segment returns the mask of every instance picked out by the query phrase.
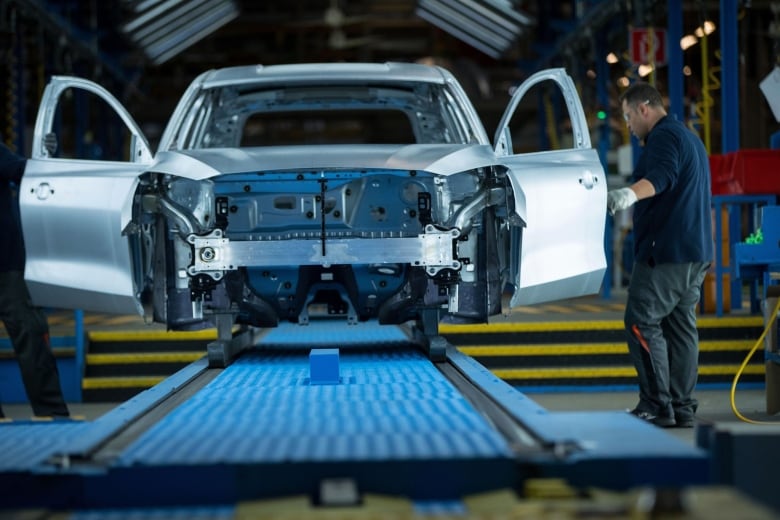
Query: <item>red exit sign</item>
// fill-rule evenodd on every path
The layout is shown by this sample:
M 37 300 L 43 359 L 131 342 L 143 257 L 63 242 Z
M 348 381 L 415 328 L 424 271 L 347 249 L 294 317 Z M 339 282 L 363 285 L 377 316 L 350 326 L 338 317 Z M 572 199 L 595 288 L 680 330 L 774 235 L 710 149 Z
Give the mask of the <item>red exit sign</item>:
M 632 62 L 636 64 L 646 64 L 653 63 L 660 65 L 667 63 L 667 44 L 666 31 L 662 29 L 657 29 L 637 28 L 630 31 L 630 53 Z

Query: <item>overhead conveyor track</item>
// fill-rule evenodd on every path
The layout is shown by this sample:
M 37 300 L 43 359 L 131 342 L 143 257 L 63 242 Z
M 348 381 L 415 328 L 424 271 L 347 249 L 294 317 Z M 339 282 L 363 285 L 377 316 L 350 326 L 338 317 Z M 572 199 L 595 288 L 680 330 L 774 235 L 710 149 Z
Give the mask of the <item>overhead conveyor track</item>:
M 524 479 L 542 476 L 563 477 L 575 485 L 621 489 L 648 484 L 670 486 L 707 483 L 708 467 L 704 453 L 625 413 L 550 413 L 448 344 L 444 361 L 433 363 L 400 328 L 368 324 L 340 325 L 314 323 L 310 326 L 284 325 L 268 331 L 257 346 L 246 350 L 224 369 L 210 368 L 205 357 L 94 421 L 35 424 L 22 421 L 0 426 L 0 453 L 16 454 L 22 445 L 39 449 L 0 458 L 0 506 L 19 508 L 79 509 L 237 504 L 250 500 L 306 494 L 317 504 L 324 481 L 349 481 L 360 497 L 377 494 L 404 497 L 410 500 L 458 500 L 470 495 L 505 489 L 520 493 Z M 309 352 L 314 347 L 341 346 L 339 384 L 311 384 Z

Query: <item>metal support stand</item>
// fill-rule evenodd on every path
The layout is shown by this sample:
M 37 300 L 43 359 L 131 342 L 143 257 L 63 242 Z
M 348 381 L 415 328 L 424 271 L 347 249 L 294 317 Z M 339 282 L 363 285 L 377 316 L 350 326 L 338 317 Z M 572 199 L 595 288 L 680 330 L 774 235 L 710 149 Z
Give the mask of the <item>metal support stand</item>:
M 255 334 L 253 329 L 247 327 L 240 330 L 237 334 L 233 335 L 233 328 L 234 320 L 232 314 L 216 314 L 216 323 L 218 338 L 207 345 L 207 352 L 209 368 L 226 368 L 238 354 L 244 349 L 252 346 L 255 342 Z
M 439 319 L 440 317 L 438 309 L 426 309 L 421 312 L 421 316 L 412 328 L 413 338 L 413 342 L 426 353 L 431 361 L 436 362 L 442 362 L 446 360 L 446 351 L 449 343 L 443 336 L 439 335 Z
M 780 286 L 773 285 L 766 288 L 767 297 L 764 302 L 764 320 L 767 325 L 774 319 L 774 322 L 765 337 L 765 371 L 766 393 L 766 410 L 767 414 L 773 415 L 780 412 L 780 339 L 778 317 L 771 315 L 780 300 Z

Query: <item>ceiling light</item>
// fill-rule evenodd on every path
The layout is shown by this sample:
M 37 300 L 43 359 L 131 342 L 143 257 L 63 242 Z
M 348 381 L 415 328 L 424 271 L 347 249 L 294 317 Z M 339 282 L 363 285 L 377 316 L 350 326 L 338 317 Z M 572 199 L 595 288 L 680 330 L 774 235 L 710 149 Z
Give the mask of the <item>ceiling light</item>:
M 701 39 L 705 35 L 710 35 L 715 31 L 716 27 L 713 21 L 706 20 L 704 24 L 696 29 L 694 34 Z
M 504 49 L 502 45 L 495 46 L 485 42 L 480 38 L 473 35 L 471 31 L 465 31 L 461 29 L 462 24 L 452 24 L 436 13 L 434 13 L 420 7 L 416 12 L 417 16 L 425 20 L 455 37 L 495 59 L 500 58 Z
M 497 59 L 526 31 L 527 27 L 535 23 L 533 19 L 515 10 L 509 2 L 496 0 L 417 0 L 416 15 L 490 56 Z
M 691 34 L 689 34 L 682 37 L 680 41 L 680 46 L 683 51 L 699 43 L 697 37 Z
M 234 0 L 144 0 L 133 2 L 135 16 L 122 26 L 122 31 L 139 47 L 153 63 L 160 64 L 172 58 L 208 35 L 239 16 L 238 8 Z
M 641 77 L 645 77 L 652 73 L 654 69 L 654 66 L 650 64 L 641 64 L 638 68 L 638 73 Z
M 612 64 L 618 63 L 618 58 L 616 54 L 612 52 L 611 52 L 607 55 L 606 59 L 607 63 Z
M 131 33 L 144 25 L 153 21 L 166 12 L 176 9 L 181 0 L 169 0 L 164 2 L 151 0 L 153 1 L 147 1 L 137 2 L 134 7 L 134 11 L 140 14 L 131 21 L 123 26 L 122 30 L 127 33 Z

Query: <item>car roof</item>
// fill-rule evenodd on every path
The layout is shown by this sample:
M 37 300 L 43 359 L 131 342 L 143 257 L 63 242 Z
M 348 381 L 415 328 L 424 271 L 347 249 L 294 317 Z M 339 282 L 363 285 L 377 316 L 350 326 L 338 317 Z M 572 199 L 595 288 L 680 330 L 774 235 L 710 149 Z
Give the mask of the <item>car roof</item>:
M 212 88 L 228 85 L 267 83 L 310 83 L 314 81 L 324 83 L 332 81 L 357 80 L 402 82 L 406 81 L 442 84 L 453 78 L 449 73 L 440 67 L 411 63 L 388 62 L 386 63 L 318 63 L 271 65 L 255 65 L 231 67 L 207 71 L 200 78 L 202 88 Z

